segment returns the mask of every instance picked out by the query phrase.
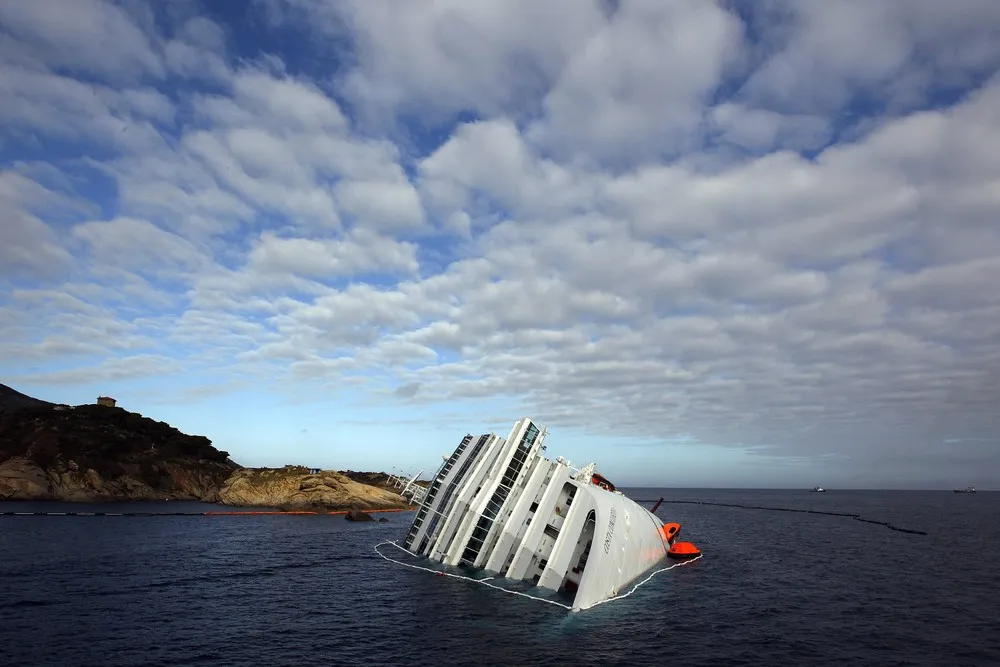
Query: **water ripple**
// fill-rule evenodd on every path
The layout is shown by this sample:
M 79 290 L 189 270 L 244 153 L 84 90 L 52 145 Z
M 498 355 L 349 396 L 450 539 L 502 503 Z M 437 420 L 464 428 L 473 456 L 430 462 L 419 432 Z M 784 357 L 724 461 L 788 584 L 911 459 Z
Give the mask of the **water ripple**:
M 931 493 L 700 491 L 649 491 L 647 496 L 720 503 L 768 505 L 850 514 L 927 531 L 930 537 L 891 532 L 868 523 L 815 514 L 754 512 L 722 506 L 677 504 L 659 508 L 662 518 L 679 521 L 706 556 L 700 562 L 656 576 L 627 600 L 577 614 L 458 580 L 438 577 L 385 562 L 370 550 L 375 543 L 400 538 L 410 515 L 401 515 L 384 524 L 355 524 L 329 517 L 51 517 L 0 517 L 0 641 L 4 663 L 21 667 L 295 665 L 313 661 L 360 665 L 629 665 L 680 662 L 687 667 L 703 665 L 1000 665 L 1000 605 L 995 594 L 1000 586 L 993 550 L 1000 535 L 1000 494 L 981 493 L 971 497 Z

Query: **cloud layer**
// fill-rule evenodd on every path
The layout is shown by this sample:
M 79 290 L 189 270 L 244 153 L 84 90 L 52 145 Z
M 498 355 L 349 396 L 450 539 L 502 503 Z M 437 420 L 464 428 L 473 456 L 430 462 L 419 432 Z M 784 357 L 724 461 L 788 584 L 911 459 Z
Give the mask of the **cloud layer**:
M 466 431 L 529 414 L 553 428 L 581 435 L 582 454 L 635 481 L 656 483 L 648 466 L 670 466 L 679 447 L 703 457 L 691 464 L 705 484 L 1000 485 L 1000 74 L 1000 11 L 996 2 L 706 2 L 699 0 L 592 2 L 335 2 L 280 0 L 247 4 L 181 2 L 162 7 L 81 0 L 54 12 L 48 2 L 0 2 L 0 221 L 0 366 L 5 384 L 57 397 L 71 389 L 131 392 L 151 411 L 176 403 L 221 407 L 228 391 L 329 406 L 329 419 L 358 426 L 349 437 L 326 431 L 329 440 L 383 437 L 378 455 L 420 464 Z M 266 458 L 232 431 L 188 414 L 188 423 L 250 459 Z M 411 451 L 397 439 L 427 414 L 442 428 Z M 318 457 L 325 444 L 310 441 L 299 450 Z

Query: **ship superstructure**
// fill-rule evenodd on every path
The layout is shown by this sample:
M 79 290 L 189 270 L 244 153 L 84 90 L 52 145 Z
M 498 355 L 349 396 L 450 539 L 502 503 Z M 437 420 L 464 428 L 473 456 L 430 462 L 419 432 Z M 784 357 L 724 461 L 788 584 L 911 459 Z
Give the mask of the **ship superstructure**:
M 615 596 L 667 556 L 674 533 L 665 534 L 663 522 L 651 512 L 625 496 L 597 471 L 593 462 L 577 470 L 561 457 L 552 460 L 542 455 L 547 431 L 526 418 L 517 421 L 505 439 L 494 434 L 466 435 L 452 454 L 446 457 L 424 494 L 402 546 L 412 553 L 447 565 L 480 568 L 500 577 L 527 581 L 542 588 L 571 595 L 573 610 L 584 609 Z

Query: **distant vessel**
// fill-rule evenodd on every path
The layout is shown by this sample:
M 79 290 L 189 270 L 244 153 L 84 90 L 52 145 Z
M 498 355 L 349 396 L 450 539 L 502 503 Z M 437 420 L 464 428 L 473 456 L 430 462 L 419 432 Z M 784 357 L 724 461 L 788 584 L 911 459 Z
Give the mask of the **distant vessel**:
M 954 489 L 953 492 L 956 493 L 976 493 L 976 489 L 972 486 L 971 485 L 963 489 Z
M 597 471 L 593 462 L 577 470 L 560 456 L 553 461 L 541 455 L 547 431 L 526 418 L 517 421 L 506 439 L 493 434 L 467 435 L 436 473 L 425 494 L 420 492 L 420 506 L 401 546 L 410 552 L 443 564 L 484 570 L 497 576 L 517 580 L 572 597 L 571 609 L 576 612 L 615 597 L 665 558 L 690 559 L 701 554 L 693 544 L 675 541 L 681 525 L 661 521 L 654 513 L 627 497 Z M 415 489 L 408 484 L 407 494 Z
M 825 492 L 825 490 L 824 488 L 820 486 L 817 486 L 812 489 L 812 492 Z

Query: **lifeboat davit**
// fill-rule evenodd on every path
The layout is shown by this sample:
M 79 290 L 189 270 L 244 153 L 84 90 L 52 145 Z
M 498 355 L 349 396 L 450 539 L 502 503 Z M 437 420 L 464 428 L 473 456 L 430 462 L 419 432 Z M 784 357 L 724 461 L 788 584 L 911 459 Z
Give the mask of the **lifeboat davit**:
M 681 530 L 681 524 L 674 522 L 663 524 L 662 531 L 664 537 L 669 543 L 673 544 L 674 539 L 678 536 Z
M 700 551 L 692 542 L 677 542 L 672 544 L 667 555 L 672 558 L 679 559 L 689 559 L 697 557 L 701 555 Z

